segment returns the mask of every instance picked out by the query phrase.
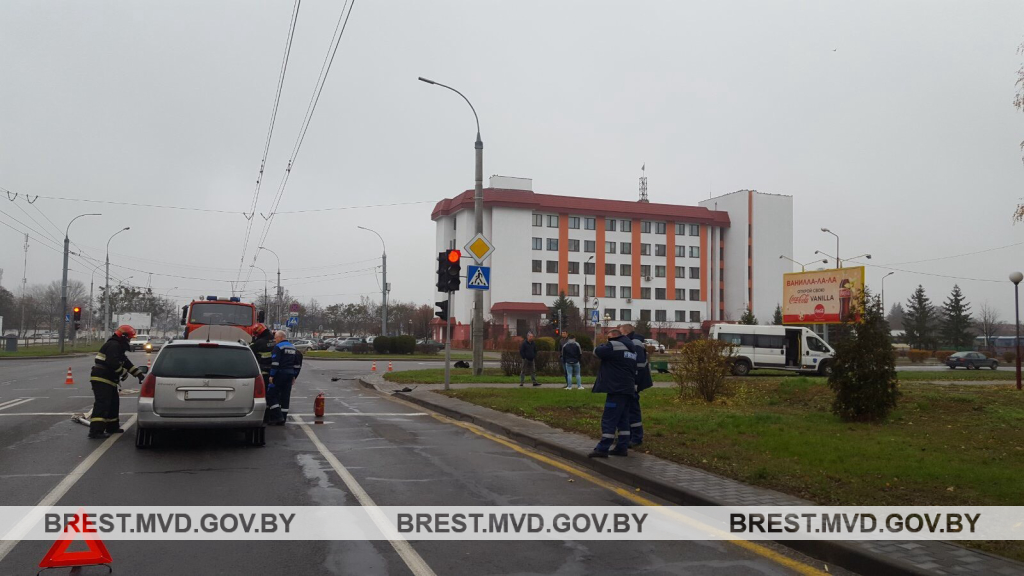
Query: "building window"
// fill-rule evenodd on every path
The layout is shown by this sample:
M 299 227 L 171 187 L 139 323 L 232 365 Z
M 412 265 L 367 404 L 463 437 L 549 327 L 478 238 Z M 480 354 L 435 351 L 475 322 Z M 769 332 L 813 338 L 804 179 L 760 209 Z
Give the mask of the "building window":
M 616 219 L 606 218 L 606 230 L 609 231 L 616 231 Z
M 694 301 L 701 301 L 701 294 L 699 289 L 691 289 L 689 292 L 689 300 Z
M 630 254 L 631 252 L 631 244 L 628 242 L 621 242 L 620 245 L 620 253 L 623 254 Z
M 573 297 L 579 297 L 579 284 L 568 284 L 568 296 Z
M 453 218 L 452 222 L 453 226 L 453 230 L 457 230 L 457 218 Z
M 557 283 L 547 283 L 546 286 L 546 296 L 558 296 L 558 287 Z
M 558 215 L 547 215 L 547 227 L 558 228 Z
M 659 278 L 663 278 L 666 277 L 666 267 L 664 266 L 660 266 L 656 265 L 655 268 L 655 277 Z
M 641 265 L 640 268 L 640 273 L 641 277 L 646 278 L 650 277 L 651 275 L 651 266 L 649 265 Z
M 631 309 L 620 309 L 620 320 L 627 322 L 632 320 Z
M 546 273 L 558 273 L 558 261 L 546 261 Z
M 640 246 L 640 252 L 642 256 L 648 256 L 651 254 L 650 249 L 651 245 L 649 244 L 642 243 Z
M 644 299 L 648 300 L 651 299 L 651 289 L 648 287 L 642 287 L 640 290 L 640 299 Z
M 585 298 L 592 298 L 596 296 L 596 286 L 589 284 L 585 286 Z
M 655 244 L 655 256 L 665 257 L 667 253 L 666 250 L 666 245 L 662 244 Z
M 686 293 L 685 289 L 684 289 L 679 288 L 675 289 L 675 300 L 681 301 L 685 301 L 686 299 Z
M 676 223 L 675 226 L 675 234 L 678 235 L 685 235 L 686 233 L 686 227 L 687 225 L 683 223 Z
M 586 230 L 594 230 L 596 227 L 596 218 L 589 217 L 584 219 L 584 225 Z
M 543 239 L 534 237 L 533 239 L 532 237 L 532 249 L 535 250 L 542 250 L 542 240 Z
M 690 267 L 689 271 L 689 275 L 690 279 L 699 279 L 700 277 L 700 268 L 698 267 Z
M 537 273 L 542 272 L 542 261 L 540 260 L 532 260 L 532 272 L 533 272 Z
M 675 256 L 680 258 L 685 257 L 686 257 L 686 247 L 684 246 L 675 246 Z
M 620 231 L 625 232 L 631 232 L 631 221 L 629 220 L 621 220 L 620 223 Z
M 631 265 L 627 264 L 621 264 L 619 267 L 620 275 L 627 277 L 631 276 Z
M 679 266 L 675 267 L 675 278 L 685 279 L 685 267 L 682 267 Z
M 641 224 L 641 232 L 644 233 L 650 233 L 652 228 L 651 224 L 653 224 L 649 221 L 642 221 Z
M 615 298 L 616 296 L 616 288 L 613 286 L 606 286 L 605 291 L 605 298 Z
M 605 275 L 608 276 L 612 276 L 616 274 L 615 269 L 615 264 L 610 264 L 606 263 L 605 266 Z
M 610 321 L 615 321 L 616 319 L 616 311 L 615 309 L 607 308 L 606 310 L 605 308 L 604 316 Z
M 568 217 L 568 229 L 579 229 L 580 225 L 580 217 Z
M 616 243 L 614 242 L 606 242 L 605 249 L 606 254 L 615 254 L 616 252 Z
M 701 316 L 699 311 L 690 311 L 689 315 L 690 317 L 690 322 L 695 323 L 700 323 L 701 321 Z
M 694 258 L 699 258 L 700 256 L 700 250 L 699 246 L 690 246 L 689 249 L 689 257 Z
M 543 224 L 543 215 L 534 213 L 536 214 L 532 214 L 532 225 L 535 227 L 541 227 Z
M 649 310 L 640 310 L 640 320 L 645 320 L 649 322 L 651 319 L 651 311 Z
M 660 234 L 666 234 L 666 223 L 664 222 L 656 222 L 655 225 L 655 233 Z
M 686 322 L 685 311 L 684 311 L 679 310 L 675 311 L 675 321 L 678 322 Z
M 548 251 L 558 251 L 558 239 L 548 238 L 546 243 Z
M 700 229 L 698 224 L 692 224 L 690 225 L 689 234 L 691 236 L 699 236 L 699 231 Z
M 656 288 L 655 291 L 655 299 L 658 300 L 666 300 L 666 289 L 664 288 Z
M 655 322 L 667 322 L 667 310 L 655 310 Z
M 623 298 L 628 298 L 626 299 L 632 298 L 631 287 L 627 286 L 621 286 L 620 289 L 620 297 Z
M 580 245 L 578 240 L 572 239 L 568 239 L 568 252 L 579 252 Z
M 568 274 L 579 274 L 579 262 L 570 261 L 568 264 Z
M 533 283 L 532 286 L 532 295 L 537 296 L 538 296 L 542 294 L 542 287 L 541 283 Z
M 589 253 L 596 253 L 596 241 L 590 240 L 584 240 L 584 252 Z
M 594 262 L 590 261 L 584 263 L 584 274 L 592 275 L 595 274 L 596 266 Z

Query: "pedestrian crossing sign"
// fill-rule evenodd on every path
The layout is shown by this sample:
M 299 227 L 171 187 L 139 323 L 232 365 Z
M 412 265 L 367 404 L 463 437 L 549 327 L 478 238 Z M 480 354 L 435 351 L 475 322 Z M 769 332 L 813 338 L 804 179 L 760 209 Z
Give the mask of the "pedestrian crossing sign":
M 471 265 L 467 267 L 467 288 L 477 290 L 489 290 L 490 286 L 490 267 Z

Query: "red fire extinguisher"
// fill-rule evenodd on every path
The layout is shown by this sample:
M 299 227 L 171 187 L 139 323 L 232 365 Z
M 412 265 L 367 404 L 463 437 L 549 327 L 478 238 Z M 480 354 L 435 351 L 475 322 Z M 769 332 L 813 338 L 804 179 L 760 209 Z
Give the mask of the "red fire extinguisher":
M 320 418 L 324 416 L 325 410 L 325 400 L 324 393 L 321 391 L 315 399 L 314 404 L 314 413 L 315 417 Z

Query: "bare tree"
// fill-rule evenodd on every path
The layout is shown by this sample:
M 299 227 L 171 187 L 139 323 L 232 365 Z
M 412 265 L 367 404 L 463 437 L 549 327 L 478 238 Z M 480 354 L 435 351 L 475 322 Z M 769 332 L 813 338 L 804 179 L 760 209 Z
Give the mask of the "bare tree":
M 995 336 L 1001 322 L 998 316 L 998 312 L 986 300 L 981 306 L 976 322 L 977 327 L 981 335 L 985 337 L 987 344 Z
M 1018 77 L 1016 83 L 1017 90 L 1013 102 L 1014 106 L 1020 111 L 1024 112 L 1024 64 L 1017 71 Z M 1016 208 L 1013 215 L 1013 222 L 1024 222 L 1024 203 L 1019 203 Z M 1024 42 L 1018 48 L 1018 54 L 1024 54 Z M 1024 141 L 1020 145 L 1024 150 Z M 1021 160 L 1024 161 L 1024 156 Z

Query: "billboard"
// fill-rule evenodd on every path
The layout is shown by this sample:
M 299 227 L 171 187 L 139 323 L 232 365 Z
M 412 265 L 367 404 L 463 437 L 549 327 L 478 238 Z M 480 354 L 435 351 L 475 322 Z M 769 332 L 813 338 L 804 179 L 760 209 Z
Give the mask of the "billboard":
M 839 324 L 855 303 L 854 298 L 864 289 L 865 267 L 847 268 L 784 274 L 783 303 L 783 324 Z M 856 318 L 859 319 L 860 313 L 855 310 Z

